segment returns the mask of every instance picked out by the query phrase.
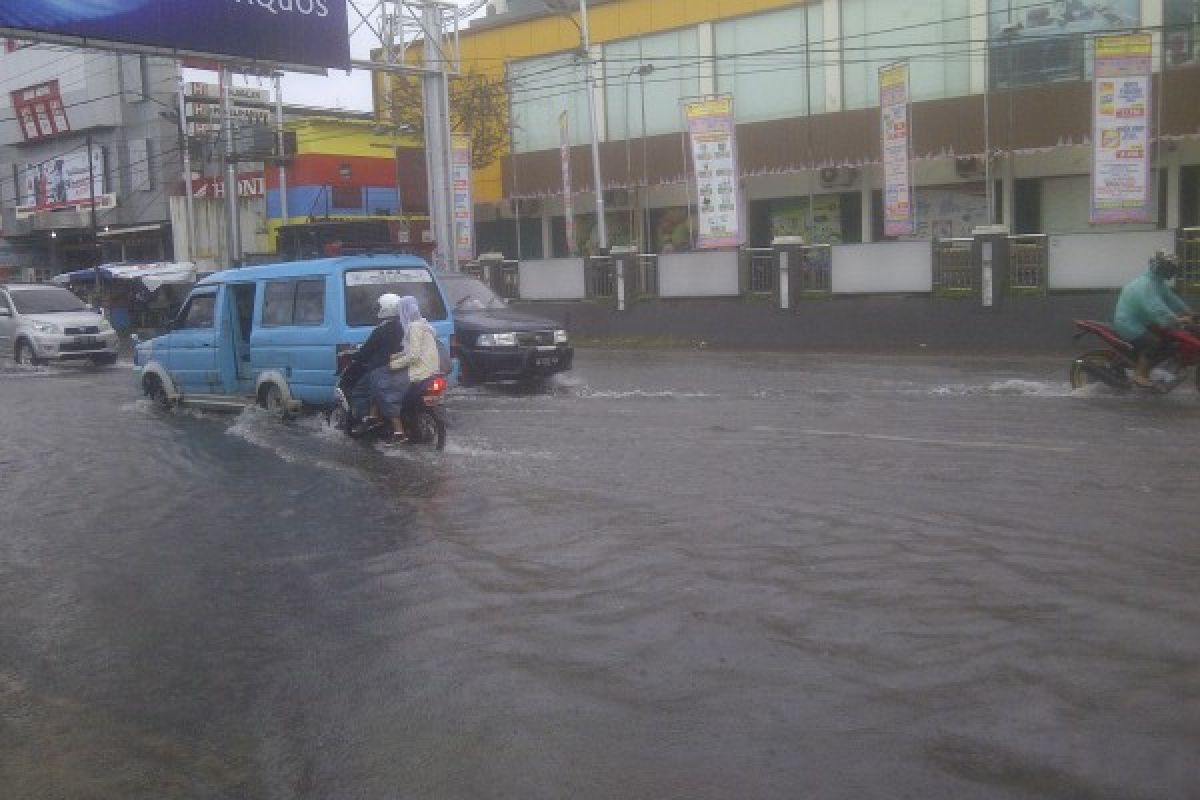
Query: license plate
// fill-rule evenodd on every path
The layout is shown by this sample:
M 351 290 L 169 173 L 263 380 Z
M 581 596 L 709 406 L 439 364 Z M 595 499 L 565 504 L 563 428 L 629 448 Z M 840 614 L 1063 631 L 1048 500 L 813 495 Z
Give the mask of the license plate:
M 537 357 L 535 360 L 535 366 L 542 367 L 547 367 L 556 366 L 558 362 L 558 357 Z
M 76 343 L 80 345 L 89 346 L 95 346 L 98 342 L 98 338 L 94 336 L 82 336 L 76 338 Z

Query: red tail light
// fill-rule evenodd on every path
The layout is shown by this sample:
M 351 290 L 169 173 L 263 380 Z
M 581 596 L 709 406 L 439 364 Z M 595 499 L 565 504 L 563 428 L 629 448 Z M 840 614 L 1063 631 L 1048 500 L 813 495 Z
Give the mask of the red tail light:
M 425 391 L 425 395 L 439 395 L 445 392 L 447 387 L 446 380 L 441 376 L 437 376 L 431 379 Z

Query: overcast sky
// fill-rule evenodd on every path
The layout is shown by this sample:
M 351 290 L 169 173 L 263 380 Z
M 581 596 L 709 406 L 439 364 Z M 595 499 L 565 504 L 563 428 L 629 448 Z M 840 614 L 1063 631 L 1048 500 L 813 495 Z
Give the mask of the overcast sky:
M 284 100 L 288 104 L 367 111 L 373 110 L 370 72 L 357 69 L 349 74 L 342 71 L 331 70 L 328 77 L 294 74 L 289 74 L 284 78 L 283 87 Z M 371 49 L 379 47 L 379 40 L 372 31 L 365 26 L 358 27 L 362 18 L 350 7 L 349 12 L 351 30 L 358 28 L 351 42 L 352 56 L 357 59 L 368 60 Z M 374 0 L 352 0 L 364 12 L 368 12 L 375 4 Z M 470 5 L 469 0 L 454 0 L 458 6 Z M 371 18 L 372 25 L 378 25 L 378 13 Z M 256 85 L 256 79 L 243 81 L 249 85 Z M 211 78 L 197 78 L 197 80 L 211 80 Z

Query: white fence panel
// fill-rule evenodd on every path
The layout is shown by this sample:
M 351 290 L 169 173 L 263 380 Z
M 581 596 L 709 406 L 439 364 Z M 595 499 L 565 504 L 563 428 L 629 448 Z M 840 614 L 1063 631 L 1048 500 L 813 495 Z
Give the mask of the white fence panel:
M 735 251 L 708 251 L 692 253 L 660 255 L 658 260 L 659 280 L 659 292 L 661 297 L 704 297 L 737 296 L 739 292 L 739 253 Z
M 929 241 L 913 242 L 896 242 L 833 246 L 832 251 L 832 292 L 836 294 L 895 293 L 932 293 L 932 247 Z
M 1149 258 L 1160 248 L 1173 253 L 1175 245 L 1175 230 L 1163 231 L 1068 234 L 1052 235 L 1049 242 L 1048 264 L 1050 289 L 1091 289 L 1118 288 L 1146 269 Z
M 534 300 L 578 300 L 586 297 L 584 271 L 584 263 L 582 258 L 564 258 L 560 259 L 533 260 L 523 261 L 519 264 L 519 295 L 521 299 Z

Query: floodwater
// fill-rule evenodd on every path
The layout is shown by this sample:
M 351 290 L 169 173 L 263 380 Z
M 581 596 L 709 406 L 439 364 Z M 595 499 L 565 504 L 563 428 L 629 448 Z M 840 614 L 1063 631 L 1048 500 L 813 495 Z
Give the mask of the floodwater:
M 1179 798 L 1200 797 L 1200 499 L 1200 395 L 1189 385 L 1166 397 L 1069 391 L 1065 364 L 670 351 L 584 351 L 574 372 L 535 395 L 508 388 L 459 391 L 450 398 L 450 445 L 442 455 L 349 443 L 313 417 L 284 425 L 253 411 L 237 416 L 154 409 L 136 393 L 128 370 L 0 367 L 0 793 L 5 800 L 246 798 Z

